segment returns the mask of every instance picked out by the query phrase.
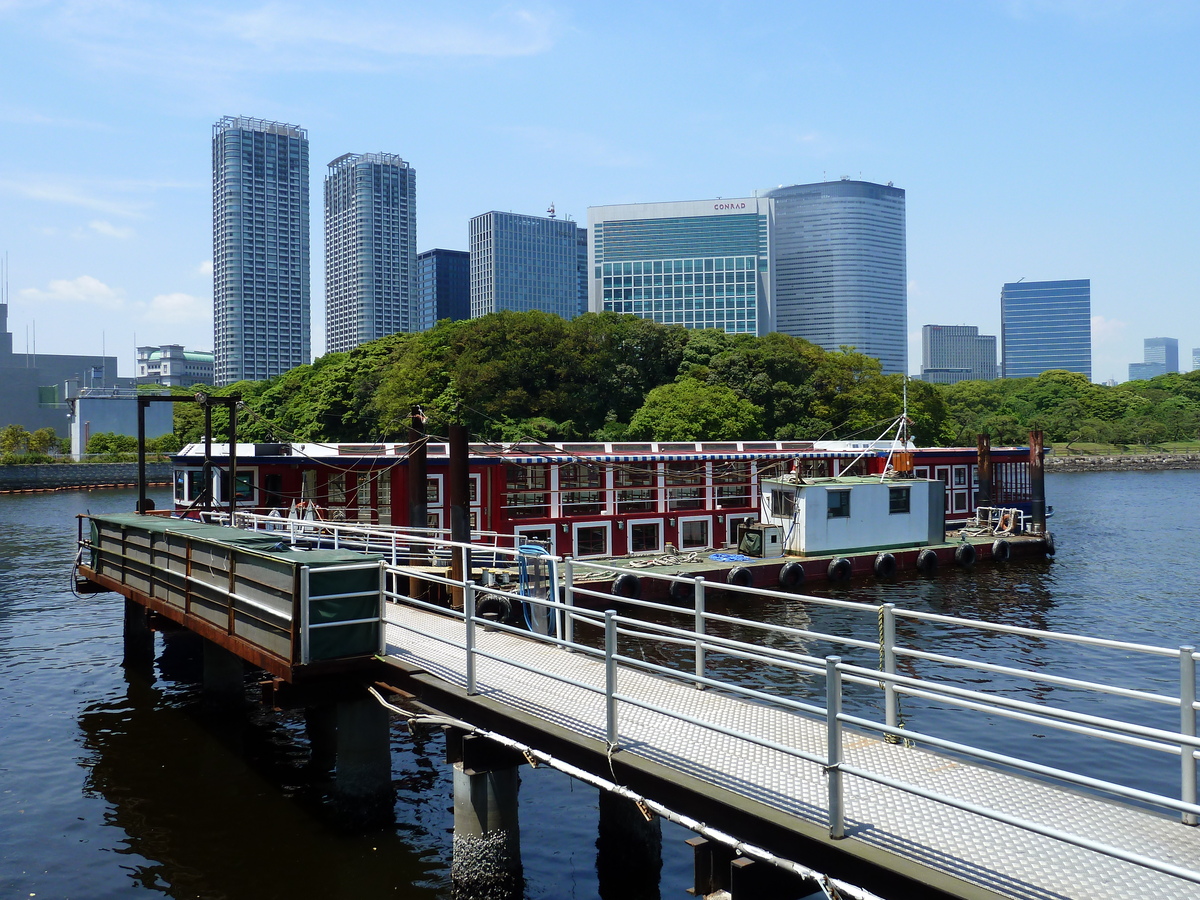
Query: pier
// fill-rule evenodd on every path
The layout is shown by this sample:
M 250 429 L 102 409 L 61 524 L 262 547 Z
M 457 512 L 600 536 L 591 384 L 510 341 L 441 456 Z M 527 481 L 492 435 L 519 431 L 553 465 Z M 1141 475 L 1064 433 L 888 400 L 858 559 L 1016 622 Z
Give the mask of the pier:
M 81 539 L 80 579 L 123 594 L 129 603 L 193 628 L 226 650 L 274 675 L 278 695 L 340 684 L 336 720 L 339 761 L 360 794 L 380 786 L 368 762 L 387 741 L 377 713 L 381 701 L 413 722 L 449 728 L 455 766 L 456 878 L 514 870 L 515 765 L 552 764 L 597 784 L 620 800 L 606 815 L 652 870 L 654 830 L 635 826 L 664 816 L 694 828 L 697 893 L 727 890 L 733 897 L 810 896 L 1013 898 L 1188 896 L 1200 888 L 1200 836 L 1197 832 L 1195 652 L 1192 647 L 1157 647 L 799 595 L 720 585 L 724 593 L 765 596 L 795 604 L 795 625 L 768 625 L 709 606 L 716 586 L 685 576 L 643 575 L 692 588 L 689 605 L 617 598 L 576 577 L 590 564 L 547 559 L 549 592 L 525 578 L 491 586 L 478 585 L 484 570 L 521 569 L 518 551 L 392 537 L 344 532 L 337 548 L 315 548 L 319 534 L 239 531 L 157 517 L 92 517 Z M 1169 797 L 928 733 L 905 719 L 905 704 L 917 701 L 992 715 L 1161 754 L 1179 789 Z M 1074 644 L 1084 652 L 1115 651 L 1168 674 L 1171 691 L 1158 676 L 1135 688 L 989 657 L 958 658 L 915 647 L 901 636 L 943 627 L 976 629 L 983 649 L 990 634 Z M 1149 717 L 1105 718 L 1049 701 L 1050 688 L 1119 697 L 1152 710 Z M 866 623 L 872 639 L 822 629 L 831 614 Z M 1027 692 L 989 691 L 990 676 L 1028 681 Z M 359 641 L 320 641 L 312 637 L 343 627 Z M 275 595 L 266 596 L 255 566 L 275 573 Z M 497 609 L 524 609 L 532 631 Z M 330 577 L 313 598 L 312 578 L 323 567 Z M 465 577 L 451 578 L 447 562 L 457 554 Z M 371 686 L 370 701 L 350 685 Z M 354 583 L 339 589 L 340 570 Z

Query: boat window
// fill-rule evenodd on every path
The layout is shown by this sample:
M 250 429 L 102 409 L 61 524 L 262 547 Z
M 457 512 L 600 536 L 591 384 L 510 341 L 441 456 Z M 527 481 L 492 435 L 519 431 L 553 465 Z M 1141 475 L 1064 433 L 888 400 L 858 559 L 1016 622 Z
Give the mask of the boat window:
M 795 513 L 795 493 L 788 490 L 772 489 L 771 494 L 771 515 L 781 517 L 793 517 Z
M 328 485 L 328 504 L 331 521 L 345 521 L 345 505 L 347 497 L 346 486 L 346 474 L 341 472 L 329 474 Z
M 674 511 L 704 508 L 706 470 L 706 464 L 699 462 L 671 462 L 665 464 L 668 510 Z
M 609 545 L 609 526 L 605 524 L 597 524 L 593 525 L 575 525 L 575 552 L 577 557 L 586 557 L 605 556 L 610 554 Z
M 652 522 L 630 522 L 629 527 L 629 553 L 635 553 L 658 552 L 662 550 L 661 521 Z
M 827 492 L 828 506 L 828 517 L 833 518 L 850 517 L 850 490 L 840 490 Z
M 427 476 L 426 497 L 426 501 L 427 505 L 442 506 L 442 480 L 441 476 Z
M 236 475 L 236 493 L 235 500 L 239 502 L 248 502 L 254 500 L 254 483 L 253 472 L 249 471 L 237 470 Z M 220 471 L 220 495 L 223 502 L 227 502 L 229 497 L 229 480 L 228 471 Z
M 750 463 L 735 461 L 734 462 L 713 463 L 713 481 L 716 488 L 716 503 L 719 508 L 749 508 L 751 504 L 752 491 Z
M 695 549 L 706 548 L 710 546 L 710 521 L 707 517 L 700 519 L 684 519 L 680 520 L 679 535 L 681 549 Z
M 263 507 L 280 508 L 284 506 L 282 495 L 282 475 L 278 473 L 270 473 L 263 476 L 263 482 L 265 495 L 263 501 Z
M 599 465 L 577 464 L 562 465 L 559 470 L 559 484 L 563 516 L 596 515 L 604 510 L 604 471 Z
M 393 471 L 386 471 L 377 480 L 377 494 L 378 500 L 376 505 L 378 514 L 378 522 L 385 524 L 391 524 L 391 494 Z
M 656 467 L 652 463 L 643 465 L 627 465 L 616 469 L 614 473 L 614 481 L 616 488 L 617 513 L 652 512 L 657 509 L 657 492 L 656 488 L 657 476 Z
M 371 502 L 371 484 L 373 479 L 366 475 L 357 475 L 356 494 L 357 521 L 369 523 L 373 521 L 373 515 L 374 511 Z
M 531 464 L 520 465 L 511 463 L 505 465 L 506 480 L 505 509 L 510 518 L 549 517 L 548 470 L 546 466 Z
M 908 487 L 891 487 L 889 490 L 889 514 L 905 514 L 910 513 L 910 493 L 911 489 Z

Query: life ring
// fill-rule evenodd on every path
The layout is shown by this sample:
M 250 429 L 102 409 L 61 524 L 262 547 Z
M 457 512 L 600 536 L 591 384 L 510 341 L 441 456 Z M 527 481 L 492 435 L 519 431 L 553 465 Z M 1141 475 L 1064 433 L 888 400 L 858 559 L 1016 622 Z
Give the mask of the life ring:
M 729 585 L 744 587 L 750 587 L 753 582 L 753 575 L 750 569 L 744 566 L 737 566 L 727 571 L 726 580 Z
M 802 564 L 794 560 L 783 565 L 778 574 L 778 582 L 780 587 L 787 590 L 795 589 L 800 586 L 805 582 L 806 574 Z
M 897 561 L 893 554 L 886 552 L 881 552 L 875 558 L 873 566 L 875 577 L 883 579 L 889 579 L 895 577 L 897 570 Z
M 827 572 L 828 581 L 844 581 L 849 579 L 852 571 L 852 565 L 849 559 L 841 556 L 830 561 Z
M 961 543 L 955 550 L 954 557 L 955 563 L 964 568 L 973 565 L 976 560 L 976 549 L 973 544 L 967 543 Z
M 611 594 L 628 599 L 639 599 L 641 594 L 641 582 L 640 578 L 632 573 L 627 572 L 621 574 L 614 580 Z
M 1011 533 L 1013 529 L 1015 521 L 1013 513 L 1009 511 L 1002 514 L 995 530 L 996 533 Z
M 935 551 L 930 548 L 925 548 L 919 554 L 916 561 L 916 566 L 919 572 L 930 577 L 936 573 L 939 563 L 938 557 Z
M 1002 562 L 1010 560 L 1011 555 L 1011 546 L 1008 540 L 999 539 L 993 542 L 991 551 L 993 560 Z
M 689 601 L 694 598 L 694 583 L 685 581 L 671 581 L 669 588 L 669 594 L 672 600 L 680 603 Z

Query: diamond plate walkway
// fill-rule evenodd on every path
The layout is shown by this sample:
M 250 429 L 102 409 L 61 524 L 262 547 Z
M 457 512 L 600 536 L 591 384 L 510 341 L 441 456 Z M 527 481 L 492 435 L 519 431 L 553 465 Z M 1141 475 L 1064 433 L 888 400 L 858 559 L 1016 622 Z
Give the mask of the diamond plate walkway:
M 843 776 L 847 835 L 837 846 L 856 842 L 952 876 L 989 894 L 1012 898 L 1114 900 L 1200 897 L 1199 885 L 847 774 Z M 1200 870 L 1200 831 L 1166 817 L 1106 801 L 1071 790 L 963 762 L 922 749 L 890 744 L 848 731 L 844 733 L 845 764 L 1193 871 Z M 822 766 L 624 701 L 618 705 L 621 754 L 632 754 L 781 811 L 818 827 L 826 827 L 827 780 Z M 475 662 L 479 695 L 603 743 L 605 739 L 605 662 L 520 636 L 481 628 L 476 631 L 477 650 L 516 661 L 538 672 L 478 655 Z M 700 721 L 751 734 L 824 759 L 827 739 L 825 721 L 707 691 L 630 668 L 620 669 L 617 692 Z M 463 621 L 389 602 L 386 627 L 387 657 L 464 688 L 466 651 L 447 642 L 463 643 Z M 594 692 L 562 682 L 563 678 L 594 686 Z

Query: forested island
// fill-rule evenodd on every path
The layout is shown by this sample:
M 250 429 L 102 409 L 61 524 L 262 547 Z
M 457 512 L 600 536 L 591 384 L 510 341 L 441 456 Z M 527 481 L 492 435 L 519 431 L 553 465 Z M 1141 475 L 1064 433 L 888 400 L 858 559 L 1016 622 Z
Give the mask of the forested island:
M 412 405 L 420 405 L 429 418 L 429 432 L 443 435 L 448 423 L 464 423 L 478 440 L 666 440 L 839 439 L 877 437 L 904 409 L 905 378 L 882 374 L 878 361 L 848 348 L 830 353 L 804 340 L 776 333 L 760 337 L 663 325 L 634 316 L 589 313 L 571 320 L 536 312 L 503 312 L 460 322 L 443 321 L 427 332 L 391 335 L 344 353 L 329 354 L 266 382 L 242 382 L 214 391 L 217 395 L 239 394 L 248 406 L 239 419 L 240 440 L 370 441 L 403 440 Z M 1082 374 L 1051 370 L 1035 378 L 939 385 L 907 380 L 907 406 L 914 440 L 925 446 L 974 445 L 977 433 L 989 433 L 994 444 L 1023 444 L 1033 428 L 1067 453 L 1088 445 L 1148 447 L 1195 440 L 1200 432 L 1200 371 L 1111 386 L 1093 384 Z M 199 408 L 177 403 L 176 437 L 182 444 L 202 438 L 203 420 Z M 223 411 L 216 410 L 213 421 L 223 428 Z

